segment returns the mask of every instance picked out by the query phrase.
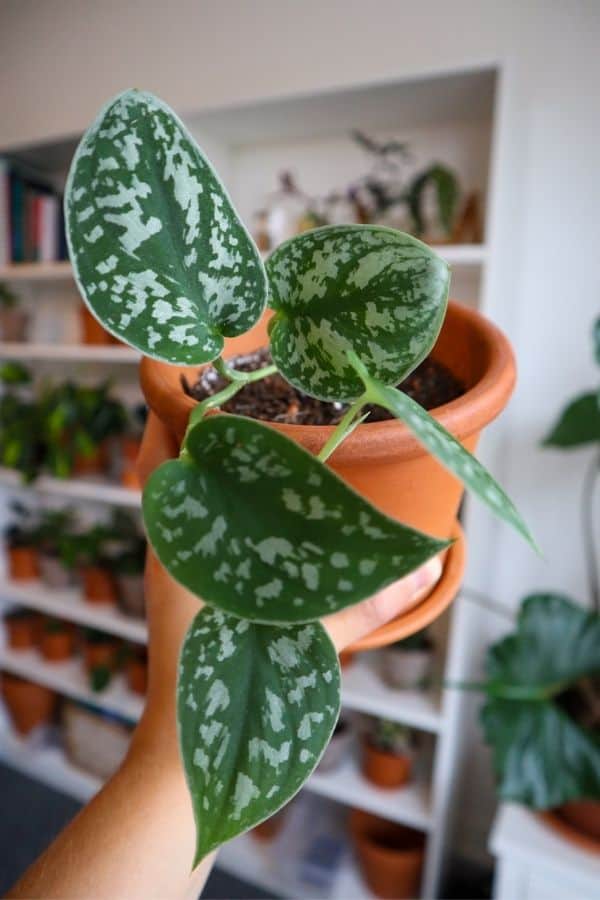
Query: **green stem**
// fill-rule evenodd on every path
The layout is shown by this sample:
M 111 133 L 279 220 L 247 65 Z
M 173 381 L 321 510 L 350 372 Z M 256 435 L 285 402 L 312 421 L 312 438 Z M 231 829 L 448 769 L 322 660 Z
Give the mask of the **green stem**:
M 225 388 L 200 402 L 193 410 L 189 419 L 188 430 L 204 418 L 209 410 L 221 406 L 233 397 L 247 384 L 261 380 L 277 372 L 277 366 L 273 364 L 251 372 L 244 372 L 238 371 L 229 366 L 223 358 L 219 358 L 211 364 L 219 374 L 231 381 Z M 185 437 L 183 443 L 185 446 Z
M 317 457 L 321 462 L 325 462 L 340 444 L 367 416 L 360 416 L 360 412 L 363 406 L 368 402 L 366 394 L 363 394 L 350 406 L 319 453 Z

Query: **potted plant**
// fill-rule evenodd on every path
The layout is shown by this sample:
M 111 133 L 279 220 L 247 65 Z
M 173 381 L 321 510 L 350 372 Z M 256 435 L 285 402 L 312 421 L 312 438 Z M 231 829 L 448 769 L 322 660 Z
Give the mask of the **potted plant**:
M 84 631 L 83 654 L 84 662 L 92 690 L 97 691 L 103 690 L 108 686 L 117 667 L 119 648 L 119 642 L 113 637 L 95 629 L 89 628 Z
M 411 774 L 412 758 L 411 737 L 410 730 L 402 724 L 379 718 L 373 721 L 372 725 L 363 740 L 362 771 L 365 777 L 380 788 L 396 788 L 408 782 Z
M 60 620 L 48 617 L 43 625 L 40 640 L 40 651 L 45 660 L 49 662 L 61 662 L 67 660 L 72 656 L 74 647 L 74 637 L 73 628 L 70 623 L 64 622 Z
M 2 395 L 0 399 L 0 464 L 20 471 L 26 483 L 32 480 L 38 473 L 43 457 L 43 447 L 40 439 L 39 410 L 30 390 L 31 376 L 27 369 L 19 363 L 9 362 L 0 365 L 0 383 L 2 387 Z
M 147 690 L 148 670 L 147 652 L 145 648 L 141 647 L 132 647 L 129 652 L 125 667 L 127 683 L 130 690 L 135 693 L 144 696 Z
M 19 306 L 19 299 L 15 293 L 4 283 L 0 281 L 0 340 L 7 342 L 22 342 L 26 340 L 26 330 L 28 319 L 27 313 Z
M 139 490 L 141 487 L 136 467 L 141 445 L 142 436 L 147 417 L 147 405 L 138 403 L 130 413 L 126 430 L 120 440 L 120 459 L 119 463 L 121 484 L 133 490 Z
M 421 689 L 427 686 L 431 671 L 433 656 L 433 644 L 426 631 L 420 631 L 381 650 L 382 673 L 385 680 L 391 687 L 401 689 Z
M 353 809 L 350 814 L 350 831 L 361 871 L 371 891 L 378 897 L 394 900 L 412 900 L 420 895 L 420 884 L 424 859 L 425 835 L 409 827 L 391 822 L 361 810 Z
M 72 536 L 70 551 L 74 557 L 81 580 L 84 600 L 90 603 L 115 605 L 117 601 L 117 590 L 112 568 L 113 536 L 109 525 L 103 524 L 98 524 Z
M 337 769 L 342 763 L 347 756 L 353 737 L 352 729 L 349 721 L 343 718 L 339 718 L 334 729 L 331 739 L 317 767 L 317 772 L 328 772 Z
M 8 646 L 14 650 L 26 650 L 36 647 L 39 630 L 39 615 L 28 610 L 22 609 L 17 609 L 7 613 L 4 617 L 4 622 L 6 630 Z
M 74 510 L 69 507 L 54 509 L 45 509 L 40 511 L 38 526 L 36 532 L 36 539 L 39 555 L 40 575 L 45 584 L 52 589 L 63 589 L 73 584 L 73 571 L 75 563 L 75 551 L 73 535 L 74 531 Z
M 10 505 L 14 519 L 4 530 L 5 545 L 8 559 L 8 573 L 10 578 L 17 581 L 36 579 L 39 575 L 39 558 L 35 541 L 36 537 L 37 525 L 32 512 L 24 505 L 15 501 Z
M 35 728 L 50 721 L 54 713 L 57 700 L 56 693 L 43 686 L 4 672 L 0 677 L 0 690 L 16 731 L 21 735 L 25 736 L 32 732 Z
M 475 313 L 453 305 L 444 330 L 449 281 L 449 267 L 428 247 L 408 235 L 377 226 L 330 227 L 306 232 L 276 249 L 265 265 L 214 171 L 175 115 L 152 95 L 130 90 L 108 103 L 84 137 L 74 157 L 66 187 L 65 208 L 70 256 L 82 297 L 109 331 L 145 354 L 141 377 L 149 406 L 179 434 L 181 455 L 155 471 L 144 489 L 143 512 L 147 534 L 157 556 L 173 577 L 205 601 L 188 633 L 182 651 L 178 691 L 181 750 L 199 826 L 195 860 L 273 814 L 296 793 L 317 764 L 333 731 L 340 706 L 340 677 L 335 649 L 317 619 L 375 594 L 449 546 L 461 492 L 459 480 L 527 538 L 530 534 L 510 500 L 471 453 L 481 429 L 501 411 L 513 387 L 514 371 L 510 348 L 501 334 Z M 212 414 L 248 387 L 273 397 L 265 380 L 276 375 L 299 392 L 303 405 L 328 402 L 342 414 L 335 426 L 300 426 L 235 414 Z M 435 344 L 438 363 L 464 384 L 465 393 L 432 416 L 397 387 L 428 355 Z M 181 376 L 208 363 L 225 384 L 198 403 L 183 390 Z M 271 695 L 272 713 L 265 732 L 252 711 L 240 672 L 253 672 L 252 694 L 257 704 Z M 271 363 L 262 364 L 260 355 L 233 367 L 225 357 L 267 344 L 266 302 L 272 314 L 268 325 Z M 199 729 L 208 708 L 223 740 L 204 740 Z M 425 603 L 416 631 L 441 610 Z M 361 424 L 374 407 L 390 420 Z

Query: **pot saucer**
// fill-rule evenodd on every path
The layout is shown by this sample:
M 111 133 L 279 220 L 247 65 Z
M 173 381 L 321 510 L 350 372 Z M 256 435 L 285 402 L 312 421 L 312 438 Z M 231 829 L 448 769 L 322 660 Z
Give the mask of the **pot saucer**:
M 442 575 L 432 591 L 419 603 L 393 620 L 350 646 L 346 651 L 353 652 L 374 649 L 385 646 L 407 637 L 423 629 L 442 614 L 456 596 L 459 590 L 466 563 L 466 541 L 460 525 L 456 522 L 452 531 L 455 542 L 446 553 Z

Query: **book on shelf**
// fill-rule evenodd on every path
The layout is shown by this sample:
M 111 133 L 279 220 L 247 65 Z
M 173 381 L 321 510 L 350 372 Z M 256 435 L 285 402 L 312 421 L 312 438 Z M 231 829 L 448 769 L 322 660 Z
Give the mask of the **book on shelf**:
M 67 259 L 67 254 L 62 199 L 58 191 L 41 176 L 33 174 L 6 158 L 0 158 L 0 266 L 23 262 L 49 262 Z

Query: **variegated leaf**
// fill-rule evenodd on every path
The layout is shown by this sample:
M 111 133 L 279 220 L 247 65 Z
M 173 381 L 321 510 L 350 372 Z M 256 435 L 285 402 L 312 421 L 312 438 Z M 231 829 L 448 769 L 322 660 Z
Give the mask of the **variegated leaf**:
M 65 209 L 70 255 L 79 288 L 91 311 L 108 330 L 149 356 L 179 364 L 210 362 L 222 352 L 223 336 L 241 335 L 259 319 L 266 301 L 266 276 L 258 251 L 238 217 L 220 180 L 184 126 L 170 109 L 154 96 L 132 89 L 111 100 L 82 139 L 73 161 L 66 190 Z
M 269 258 L 266 265 L 270 284 L 270 304 L 276 312 L 270 327 L 272 355 L 282 374 L 295 386 L 318 398 L 326 400 L 349 400 L 357 398 L 362 392 L 362 382 L 347 360 L 348 351 L 354 351 L 372 376 L 387 384 L 397 384 L 424 359 L 435 342 L 445 315 L 450 277 L 447 264 L 424 244 L 409 235 L 381 226 L 356 225 L 323 227 L 300 235 L 281 245 Z
M 173 577 L 208 603 L 231 613 L 259 622 L 299 622 L 312 620 L 362 600 L 411 571 L 447 546 L 449 542 L 436 540 L 383 515 L 304 449 L 274 430 L 252 419 L 220 414 L 201 421 L 189 430 L 181 459 L 164 463 L 150 478 L 144 492 L 143 511 L 148 537 L 157 555 Z
M 526 524 L 510 499 L 483 465 L 463 447 L 461 443 L 410 397 L 397 389 L 373 384 L 371 388 L 371 397 L 373 401 L 383 406 L 404 422 L 414 434 L 420 443 L 498 516 L 510 524 L 536 549 L 536 544 Z
M 269 817 L 294 796 L 312 772 L 327 745 L 340 710 L 340 676 L 336 652 L 321 623 L 282 627 L 259 625 L 206 608 L 197 615 L 188 632 L 181 655 L 178 685 L 178 716 L 182 756 L 191 793 L 197 829 L 195 864 L 213 849 Z

